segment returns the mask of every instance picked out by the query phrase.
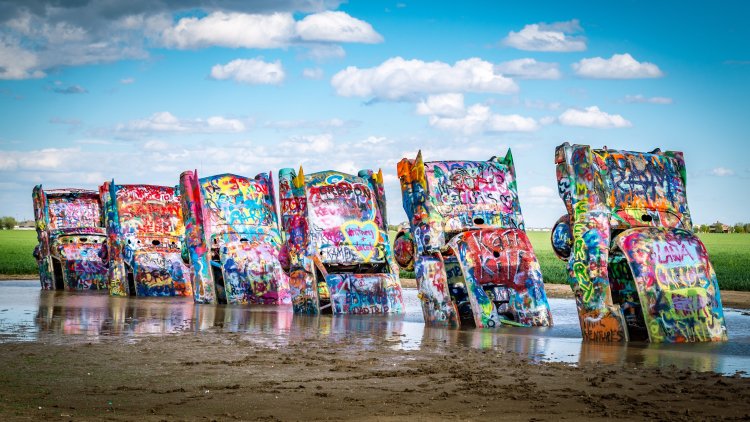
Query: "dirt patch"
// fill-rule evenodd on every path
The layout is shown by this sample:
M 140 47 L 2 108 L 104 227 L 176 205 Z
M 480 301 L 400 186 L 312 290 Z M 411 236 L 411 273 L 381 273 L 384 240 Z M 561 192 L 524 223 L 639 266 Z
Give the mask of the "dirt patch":
M 401 278 L 400 281 L 403 289 L 404 288 L 417 288 L 417 284 L 415 279 L 413 279 Z
M 725 291 L 723 290 L 719 293 L 721 294 L 722 304 L 725 307 L 745 309 L 750 309 L 750 292 L 738 291 Z
M 560 298 L 573 299 L 574 297 L 573 292 L 569 285 L 565 284 L 553 284 L 545 283 L 545 290 L 548 297 L 553 298 Z
M 750 418 L 750 380 L 676 369 L 648 369 L 598 364 L 575 367 L 559 364 L 533 364 L 518 355 L 498 349 L 480 350 L 439 342 L 425 344 L 417 351 L 391 350 L 392 342 L 354 334 L 334 340 L 321 333 L 275 349 L 255 344 L 251 335 L 205 333 L 147 338 L 134 344 L 115 342 L 61 346 L 33 343 L 0 345 L 4 365 L 0 371 L 0 420 L 30 419 L 185 420 L 340 420 L 469 419 L 473 420 L 648 419 L 671 420 L 707 420 Z
M 0 281 L 19 280 L 39 280 L 39 275 L 35 274 L 0 274 Z

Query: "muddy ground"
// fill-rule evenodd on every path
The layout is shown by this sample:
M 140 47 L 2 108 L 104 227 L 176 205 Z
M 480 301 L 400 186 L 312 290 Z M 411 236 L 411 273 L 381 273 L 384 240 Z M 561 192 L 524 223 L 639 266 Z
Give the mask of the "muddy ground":
M 350 333 L 333 341 L 327 335 L 313 334 L 287 345 L 258 345 L 247 334 L 205 333 L 147 337 L 125 345 L 121 338 L 97 344 L 49 345 L 36 343 L 0 344 L 3 366 L 0 372 L 0 420 L 325 420 L 415 420 L 440 419 L 469 420 L 607 420 L 611 418 L 671 420 L 750 420 L 750 379 L 680 370 L 597 364 L 577 367 L 553 363 L 531 363 L 518 355 L 498 349 L 479 350 L 435 340 L 414 351 L 393 350 L 393 339 L 372 339 L 364 333 Z
M 252 334 L 223 332 L 219 329 L 175 334 L 135 336 L 101 335 L 89 344 L 86 336 L 56 335 L 53 331 L 32 342 L 0 344 L 0 420 L 399 420 L 603 420 L 750 420 L 750 378 L 726 377 L 712 373 L 642 364 L 638 359 L 607 359 L 607 363 L 583 363 L 574 367 L 563 363 L 536 363 L 497 344 L 483 350 L 450 339 L 461 331 L 444 329 L 423 337 L 417 350 L 402 350 L 402 331 L 377 335 L 364 331 L 335 331 L 315 329 L 313 317 L 310 330 L 303 330 L 301 335 L 260 337 Z M 547 285 L 551 297 L 570 295 L 568 286 Z M 581 363 L 601 360 L 581 358 Z

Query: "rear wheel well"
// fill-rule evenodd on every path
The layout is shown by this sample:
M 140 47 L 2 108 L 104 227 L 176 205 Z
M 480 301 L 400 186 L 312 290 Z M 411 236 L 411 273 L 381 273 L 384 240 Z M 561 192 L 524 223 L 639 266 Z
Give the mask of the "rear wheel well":
M 631 341 L 647 341 L 649 338 L 642 307 L 631 269 L 627 260 L 624 254 L 617 246 L 613 246 L 610 250 L 608 265 L 607 269 L 613 303 L 619 305 L 623 314 L 628 332 L 628 336 Z
M 62 262 L 58 259 L 52 258 L 53 271 L 54 289 L 57 290 L 64 290 L 65 286 L 64 273 L 62 266 Z
M 134 271 L 126 264 L 125 267 L 128 286 L 128 292 L 129 296 L 136 296 L 136 288 L 134 275 Z

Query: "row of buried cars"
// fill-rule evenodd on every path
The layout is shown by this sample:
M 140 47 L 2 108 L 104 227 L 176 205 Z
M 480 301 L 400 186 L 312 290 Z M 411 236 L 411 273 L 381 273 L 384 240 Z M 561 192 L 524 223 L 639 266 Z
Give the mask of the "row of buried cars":
M 510 150 L 505 156 L 482 161 L 423 161 L 421 151 L 414 160 L 403 158 L 397 167 L 408 224 L 396 234 L 393 246 L 389 240 L 382 172 L 362 170 L 356 176 L 330 170 L 306 175 L 286 168 L 278 173 L 279 211 L 272 175 L 264 172 L 252 178 L 228 174 L 199 178 L 196 171 L 183 172 L 178 187 L 103 183 L 98 192 L 78 189 L 45 190 L 35 186 L 33 196 L 39 244 L 35 251 L 43 289 L 107 289 L 113 296 L 189 296 L 197 303 L 292 305 L 295 313 L 371 314 L 402 313 L 404 306 L 398 270 L 415 271 L 425 323 L 432 325 L 458 327 L 551 326 L 552 318 L 540 266 L 527 235 L 518 197 L 514 163 Z M 634 341 L 669 342 L 723 341 L 727 336 L 717 279 L 705 248 L 693 232 L 686 196 L 686 173 L 682 152 L 655 150 L 647 153 L 599 149 L 565 143 L 555 150 L 559 194 L 568 212 L 553 226 L 551 242 L 556 255 L 568 263 L 568 281 L 574 292 L 584 340 L 611 342 Z

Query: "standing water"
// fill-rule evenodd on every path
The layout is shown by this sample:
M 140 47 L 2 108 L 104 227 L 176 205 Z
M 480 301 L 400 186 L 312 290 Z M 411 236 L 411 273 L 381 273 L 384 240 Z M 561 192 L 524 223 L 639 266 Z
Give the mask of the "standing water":
M 481 349 L 495 348 L 522 354 L 534 361 L 557 361 L 575 365 L 593 363 L 622 363 L 635 366 L 677 367 L 732 375 L 738 372 L 745 377 L 750 373 L 750 312 L 725 308 L 725 315 L 730 341 L 723 343 L 674 344 L 653 345 L 646 343 L 612 344 L 582 342 L 574 300 L 568 299 L 549 299 L 555 326 L 547 328 L 522 328 L 508 327 L 460 330 L 425 327 L 415 289 L 403 289 L 407 314 L 399 316 L 315 316 L 293 315 L 290 307 L 211 305 L 195 305 L 190 298 L 130 298 L 112 297 L 100 292 L 81 293 L 40 290 L 37 281 L 0 281 L 0 343 L 37 342 L 48 344 L 65 344 L 87 342 L 134 342 L 147 335 L 199 335 L 203 331 L 243 333 L 248 340 L 267 346 L 278 347 L 313 336 L 328 336 L 332 340 L 353 334 L 363 336 L 357 347 L 368 348 L 367 337 L 386 339 L 394 349 L 405 350 L 461 345 Z

